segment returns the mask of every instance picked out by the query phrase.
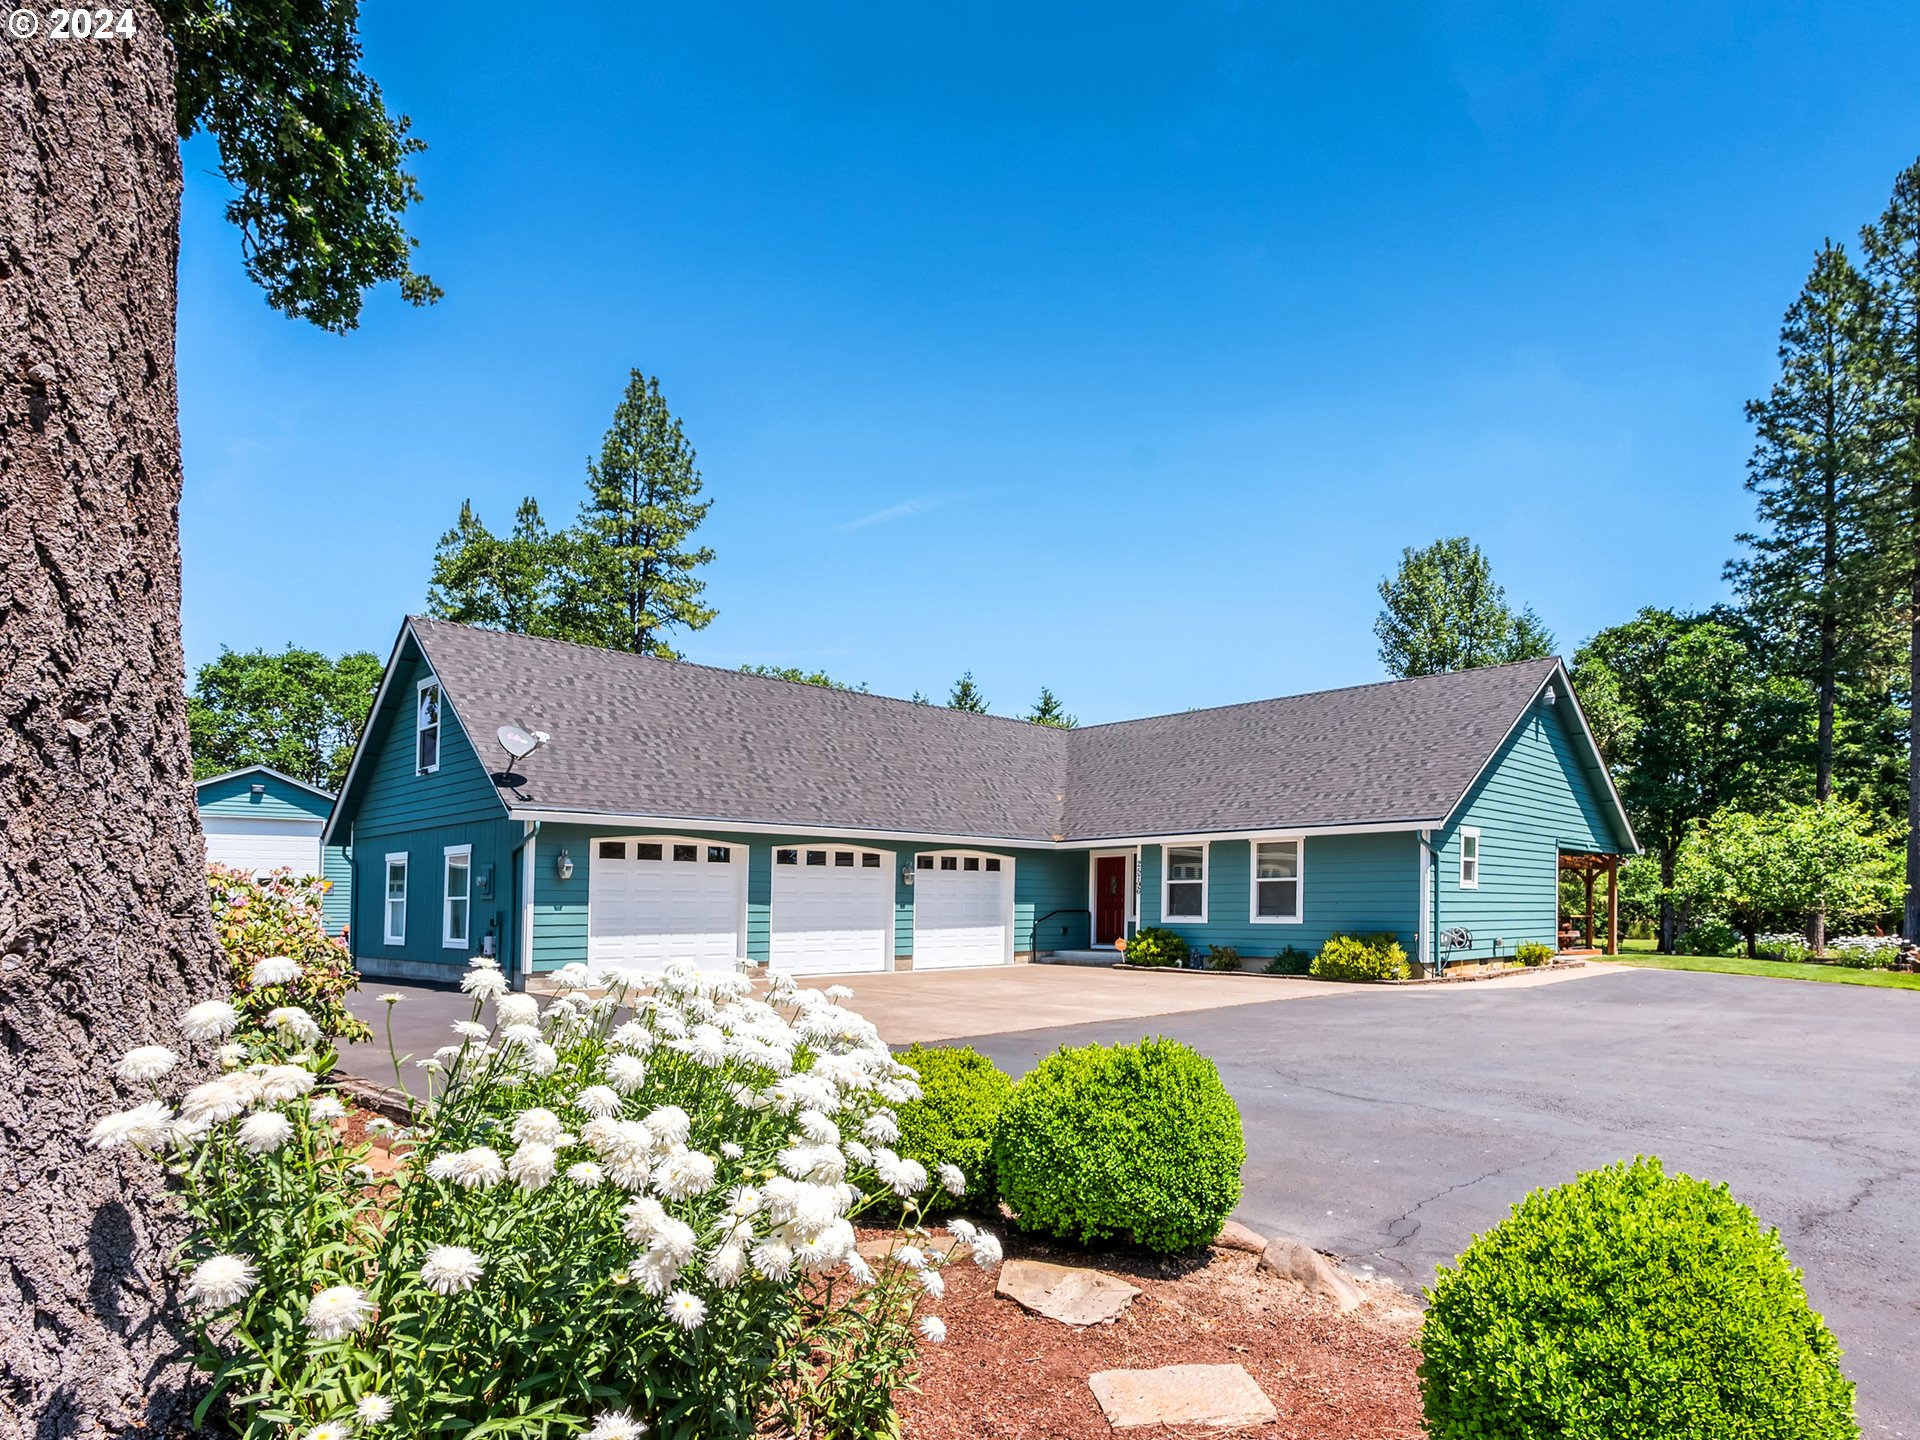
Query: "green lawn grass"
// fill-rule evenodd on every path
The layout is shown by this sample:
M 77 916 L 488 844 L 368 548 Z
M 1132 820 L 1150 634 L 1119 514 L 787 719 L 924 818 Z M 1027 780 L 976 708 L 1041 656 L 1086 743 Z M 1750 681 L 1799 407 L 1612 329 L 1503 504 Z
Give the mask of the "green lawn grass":
M 1659 969 L 1747 975 L 1890 988 L 1920 990 L 1920 974 L 1853 969 L 1832 965 L 1750 959 L 1743 957 L 1665 956 L 1655 953 L 1655 941 L 1626 939 L 1621 941 L 1621 953 L 1611 958 L 1621 963 Z

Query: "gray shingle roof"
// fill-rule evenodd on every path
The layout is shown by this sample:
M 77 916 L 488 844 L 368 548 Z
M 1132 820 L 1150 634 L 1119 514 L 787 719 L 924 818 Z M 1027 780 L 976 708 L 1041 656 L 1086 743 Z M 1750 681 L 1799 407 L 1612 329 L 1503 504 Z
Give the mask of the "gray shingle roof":
M 416 618 L 410 622 L 459 717 L 488 763 L 499 763 L 493 731 L 507 721 L 551 732 L 553 741 L 520 767 L 528 779 L 514 805 L 528 809 L 1038 841 L 1441 820 L 1452 808 L 1558 664 L 1543 660 L 1062 731 L 1006 719 Z

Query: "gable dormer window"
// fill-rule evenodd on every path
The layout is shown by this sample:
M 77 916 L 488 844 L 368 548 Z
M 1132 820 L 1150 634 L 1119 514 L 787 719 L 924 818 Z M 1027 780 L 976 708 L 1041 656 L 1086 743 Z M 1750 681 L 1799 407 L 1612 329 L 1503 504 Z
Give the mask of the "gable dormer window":
M 423 775 L 437 772 L 440 757 L 441 691 L 436 681 L 428 680 L 420 683 L 417 692 L 416 738 L 416 771 Z

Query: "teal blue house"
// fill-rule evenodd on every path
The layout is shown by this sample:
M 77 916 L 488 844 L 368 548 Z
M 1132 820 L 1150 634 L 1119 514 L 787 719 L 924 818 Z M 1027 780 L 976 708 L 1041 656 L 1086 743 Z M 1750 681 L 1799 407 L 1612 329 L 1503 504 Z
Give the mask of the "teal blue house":
M 1484 959 L 1561 936 L 1560 870 L 1605 865 L 1638 847 L 1561 663 L 1551 659 L 1067 730 L 418 618 L 405 622 L 324 838 L 351 865 L 352 946 L 367 974 L 446 978 L 476 952 L 493 953 L 516 978 L 577 961 L 598 968 L 686 960 L 719 970 L 754 961 L 805 974 L 998 965 L 1111 946 L 1143 926 L 1166 925 L 1198 945 L 1232 944 L 1248 959 L 1317 948 L 1335 932 L 1392 932 L 1421 961 Z
M 350 866 L 343 846 L 322 844 L 323 831 L 334 802 L 333 793 L 264 765 L 254 765 L 196 781 L 196 801 L 210 862 L 260 873 L 287 868 L 302 876 L 319 875 L 331 883 L 322 905 L 328 929 L 336 934 L 351 922 Z

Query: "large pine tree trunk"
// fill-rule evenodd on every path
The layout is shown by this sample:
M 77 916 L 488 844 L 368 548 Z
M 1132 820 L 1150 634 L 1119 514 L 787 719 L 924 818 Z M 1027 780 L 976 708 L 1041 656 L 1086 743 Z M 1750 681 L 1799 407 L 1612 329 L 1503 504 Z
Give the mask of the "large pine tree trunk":
M 180 1415 L 185 1375 L 169 1293 L 169 1248 L 177 1238 L 152 1165 L 86 1153 L 82 1141 L 97 1114 L 146 1097 L 118 1094 L 111 1061 L 143 1040 L 177 1041 L 172 1022 L 184 1005 L 213 991 L 221 962 L 206 909 L 203 850 L 192 798 L 184 712 L 177 513 L 180 477 L 174 360 L 175 284 L 180 179 L 171 54 L 153 9 L 138 8 L 136 39 L 58 41 L 39 39 L 0 39 L 0 109 L 6 174 L 0 180 L 0 792 L 0 1435 L 95 1436 L 167 1429 Z

